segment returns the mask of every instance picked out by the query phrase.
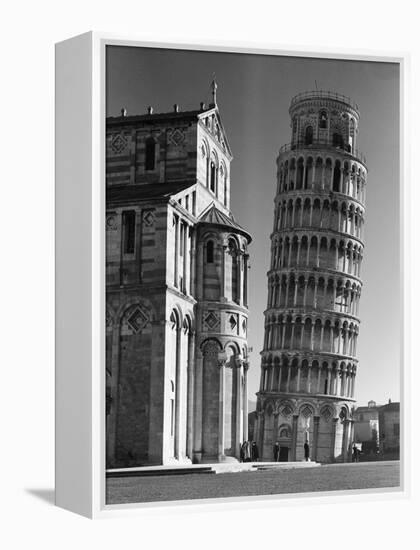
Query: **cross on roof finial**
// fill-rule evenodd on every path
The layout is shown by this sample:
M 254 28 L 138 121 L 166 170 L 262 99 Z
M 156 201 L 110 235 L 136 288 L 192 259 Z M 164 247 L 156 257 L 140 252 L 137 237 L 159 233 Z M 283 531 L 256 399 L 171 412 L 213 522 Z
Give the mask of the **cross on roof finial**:
M 217 84 L 215 76 L 215 73 L 213 73 L 213 79 L 211 85 L 212 101 L 210 105 L 210 107 L 217 107 L 217 97 L 216 99 L 217 93 Z

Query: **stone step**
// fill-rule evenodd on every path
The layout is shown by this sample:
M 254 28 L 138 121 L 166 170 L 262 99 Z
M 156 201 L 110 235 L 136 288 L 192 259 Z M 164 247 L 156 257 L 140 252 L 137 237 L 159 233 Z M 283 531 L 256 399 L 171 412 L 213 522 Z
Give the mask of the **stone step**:
M 110 469 L 106 471 L 106 478 L 129 477 L 138 477 L 157 476 L 176 475 L 199 474 L 213 474 L 216 472 L 209 466 L 178 466 L 176 467 L 152 467 L 148 468 L 146 467 L 132 468 Z
M 304 468 L 320 466 L 319 463 L 310 461 L 280 462 L 247 462 L 243 463 L 237 462 L 225 462 L 195 465 L 191 464 L 163 465 L 156 466 L 109 469 L 106 472 L 106 478 L 127 477 L 165 476 L 172 475 L 205 474 L 217 474 L 253 471 L 280 470 L 296 468 Z

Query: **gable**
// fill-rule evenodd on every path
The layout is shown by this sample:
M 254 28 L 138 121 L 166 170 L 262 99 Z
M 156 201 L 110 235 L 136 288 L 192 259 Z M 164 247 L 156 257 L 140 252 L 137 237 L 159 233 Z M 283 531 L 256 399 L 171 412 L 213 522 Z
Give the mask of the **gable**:
M 209 109 L 202 113 L 200 113 L 198 117 L 201 125 L 212 138 L 220 144 L 220 146 L 224 152 L 229 158 L 230 160 L 233 158 L 226 132 L 225 130 L 217 107 L 213 107 L 215 108 Z M 212 121 L 214 116 L 214 122 Z

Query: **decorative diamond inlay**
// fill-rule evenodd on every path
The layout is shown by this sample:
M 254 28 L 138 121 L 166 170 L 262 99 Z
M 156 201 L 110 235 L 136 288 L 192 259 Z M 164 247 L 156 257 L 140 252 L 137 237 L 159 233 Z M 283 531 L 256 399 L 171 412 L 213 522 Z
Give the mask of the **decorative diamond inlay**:
M 184 141 L 185 137 L 184 133 L 179 129 L 177 127 L 171 134 L 169 140 L 170 138 L 171 143 L 172 143 L 177 146 L 181 145 Z
M 206 315 L 205 314 L 204 321 L 205 325 L 211 330 L 213 330 L 217 327 L 219 323 L 219 319 L 215 312 L 211 311 Z
M 148 317 L 145 314 L 140 308 L 141 307 L 136 307 L 130 315 L 127 320 L 128 326 L 132 329 L 134 333 L 137 333 L 144 328 L 148 321 Z
M 303 417 L 308 418 L 312 415 L 312 409 L 308 406 L 307 405 L 302 408 L 301 413 Z
M 292 415 L 293 411 L 293 410 L 290 405 L 286 404 L 281 410 L 281 414 L 285 417 L 288 417 Z
M 333 415 L 332 411 L 330 407 L 326 407 L 322 409 L 321 414 L 325 421 L 329 421 Z
M 150 227 L 154 224 L 154 219 L 155 221 L 154 215 L 152 211 L 148 211 L 143 214 L 143 222 L 145 226 Z
M 111 145 L 112 151 L 117 154 L 119 154 L 123 152 L 127 145 L 127 140 L 122 134 L 118 134 L 112 138 Z
M 232 331 L 233 330 L 236 328 L 237 324 L 237 322 L 234 316 L 232 315 L 229 320 L 230 326 Z

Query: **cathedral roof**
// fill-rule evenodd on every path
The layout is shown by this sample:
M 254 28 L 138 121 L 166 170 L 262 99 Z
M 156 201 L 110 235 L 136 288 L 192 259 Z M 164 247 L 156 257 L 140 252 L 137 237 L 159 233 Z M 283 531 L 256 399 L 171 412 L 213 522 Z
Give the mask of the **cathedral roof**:
M 112 202 L 116 201 L 119 202 L 129 201 L 130 202 L 138 200 L 139 201 L 164 198 L 168 198 L 194 185 L 194 181 L 187 182 L 135 185 L 126 184 L 120 185 L 112 185 L 107 188 L 107 201 Z
M 222 226 L 231 228 L 247 237 L 249 243 L 252 239 L 249 233 L 244 230 L 236 221 L 231 213 L 228 215 L 223 212 L 217 208 L 214 202 L 200 215 L 199 219 L 199 223 L 204 223 L 214 225 Z

